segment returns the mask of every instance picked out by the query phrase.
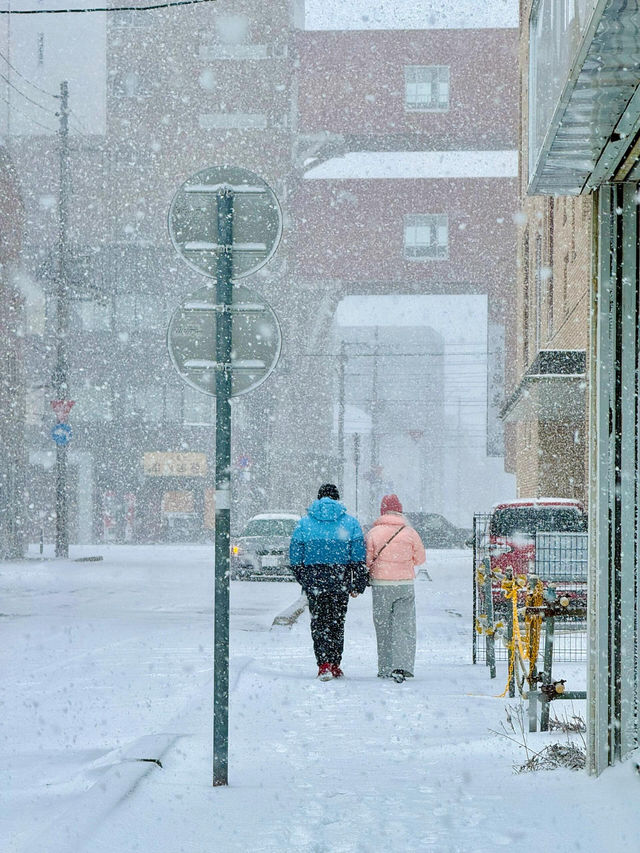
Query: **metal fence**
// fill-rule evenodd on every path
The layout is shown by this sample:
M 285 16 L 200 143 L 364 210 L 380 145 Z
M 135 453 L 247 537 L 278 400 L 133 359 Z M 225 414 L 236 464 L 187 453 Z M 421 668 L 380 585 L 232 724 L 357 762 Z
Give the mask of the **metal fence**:
M 537 532 L 536 537 L 535 561 L 532 567 L 534 575 L 544 582 L 546 602 L 557 601 L 561 609 L 555 619 L 553 643 L 553 662 L 587 662 L 586 620 L 583 615 L 576 615 L 572 612 L 586 608 L 588 548 L 586 533 L 561 533 Z M 472 663 L 486 663 L 494 677 L 496 662 L 509 662 L 508 645 L 514 628 L 508 624 L 511 608 L 506 607 L 499 580 L 491 577 L 491 559 L 489 535 L 489 513 L 479 513 L 474 516 L 473 559 L 473 624 Z M 545 647 L 545 624 L 541 629 L 538 663 L 542 663 L 543 651 Z M 520 630 L 524 632 L 524 618 L 520 610 Z M 502 616 L 503 609 L 508 615 L 506 619 Z
M 535 565 L 535 574 L 545 582 L 566 582 L 578 584 L 583 584 L 586 591 L 588 558 L 588 537 L 586 533 L 572 533 L 538 532 L 536 536 Z

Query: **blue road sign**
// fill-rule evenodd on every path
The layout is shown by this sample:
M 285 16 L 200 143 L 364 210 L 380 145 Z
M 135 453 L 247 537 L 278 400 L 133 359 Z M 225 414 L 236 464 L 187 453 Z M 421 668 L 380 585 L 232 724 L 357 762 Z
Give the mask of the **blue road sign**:
M 57 423 L 51 430 L 51 436 L 55 443 L 61 446 L 66 446 L 69 442 L 72 436 L 72 427 L 67 423 Z

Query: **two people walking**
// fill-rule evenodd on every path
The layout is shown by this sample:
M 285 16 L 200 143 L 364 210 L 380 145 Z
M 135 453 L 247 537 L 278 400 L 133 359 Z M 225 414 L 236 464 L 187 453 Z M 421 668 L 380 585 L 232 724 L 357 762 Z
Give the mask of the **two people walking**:
M 318 679 L 325 680 L 343 677 L 341 665 L 344 642 L 344 628 L 349 596 L 355 597 L 371 585 L 373 597 L 373 612 L 378 651 L 378 677 L 401 681 L 413 676 L 416 644 L 414 581 L 415 566 L 425 562 L 425 551 L 419 536 L 402 514 L 402 507 L 396 494 L 383 497 L 380 515 L 365 538 L 358 520 L 347 513 L 335 484 L 325 484 L 294 531 L 290 545 L 290 562 L 293 573 L 307 595 L 311 620 L 311 632 L 318 669 Z

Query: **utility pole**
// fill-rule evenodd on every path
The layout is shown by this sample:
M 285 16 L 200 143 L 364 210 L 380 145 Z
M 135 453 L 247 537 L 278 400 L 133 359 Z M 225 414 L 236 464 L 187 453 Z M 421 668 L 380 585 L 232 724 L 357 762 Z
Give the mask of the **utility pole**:
M 231 366 L 232 332 L 233 215 L 234 193 L 230 187 L 222 187 L 217 194 L 217 243 L 221 249 L 217 257 L 216 302 L 219 310 L 216 322 L 216 418 L 215 483 L 216 511 L 215 536 L 214 666 L 213 786 L 224 786 L 228 785 L 229 654 L 229 585 L 230 517 L 231 435 Z
M 60 176 L 58 204 L 58 261 L 56 298 L 56 360 L 52 380 L 53 391 L 57 401 L 67 400 L 69 396 L 68 390 L 68 363 L 67 340 L 69 325 L 68 245 L 67 239 L 69 188 L 70 173 L 69 164 L 68 115 L 68 82 L 63 80 L 60 87 L 60 97 L 59 160 Z M 56 443 L 56 463 L 55 467 L 56 485 L 56 520 L 55 557 L 68 558 L 69 547 L 67 491 L 67 443 Z
M 340 490 L 342 493 L 344 486 L 345 456 L 345 442 L 344 438 L 345 430 L 345 378 L 346 356 L 346 344 L 343 340 L 340 347 L 339 364 L 339 393 L 338 416 L 338 434 L 337 438 L 338 444 L 338 453 L 340 477 Z

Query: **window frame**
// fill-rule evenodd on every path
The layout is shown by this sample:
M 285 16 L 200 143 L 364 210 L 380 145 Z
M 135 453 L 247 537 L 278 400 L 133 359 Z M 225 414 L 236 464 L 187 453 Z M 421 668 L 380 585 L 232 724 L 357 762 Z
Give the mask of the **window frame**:
M 450 65 L 404 65 L 404 108 L 407 113 L 444 113 L 449 111 L 451 100 Z M 434 81 L 437 85 L 436 98 L 431 97 L 429 102 L 418 100 L 418 86 L 429 86 L 433 92 Z M 439 94 L 441 89 L 446 83 L 446 105 L 441 99 Z M 410 97 L 410 87 L 415 87 L 415 97 Z M 415 79 L 420 76 L 426 77 L 431 76 L 432 79 Z
M 449 226 L 449 214 L 437 213 L 413 213 L 404 215 L 403 231 L 404 249 L 404 259 L 408 261 L 424 262 L 435 261 L 448 261 L 450 253 Z M 431 239 L 428 243 L 418 242 L 418 229 L 423 230 L 428 229 L 435 230 L 435 240 Z M 443 247 L 444 251 L 432 254 L 418 253 L 420 246 L 425 247 Z M 440 230 L 446 227 L 446 243 L 439 243 Z M 415 231 L 416 240 L 412 242 L 407 241 L 411 230 Z M 413 255 L 410 251 L 411 245 L 417 250 Z

